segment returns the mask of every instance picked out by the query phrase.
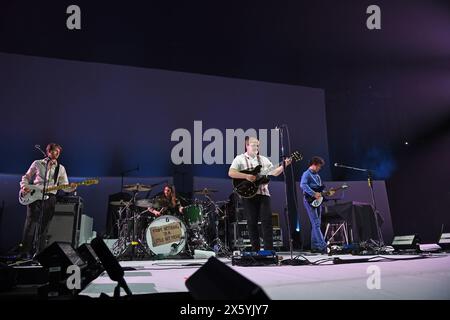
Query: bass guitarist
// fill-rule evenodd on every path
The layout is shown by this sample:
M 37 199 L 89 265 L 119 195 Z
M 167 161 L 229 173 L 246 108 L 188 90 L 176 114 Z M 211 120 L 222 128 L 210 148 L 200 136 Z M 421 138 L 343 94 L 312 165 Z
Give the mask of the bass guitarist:
M 33 249 L 37 251 L 32 253 L 36 253 L 45 248 L 45 243 L 49 224 L 54 214 L 56 201 L 56 191 L 51 191 L 47 193 L 48 199 L 44 200 L 42 204 L 42 200 L 38 200 L 32 203 L 27 206 L 27 214 L 24 227 L 21 245 L 21 256 L 29 258 Z M 29 184 L 44 186 L 43 185 L 46 179 L 46 189 L 53 186 L 64 184 L 68 184 L 68 178 L 65 167 L 57 162 L 62 151 L 62 147 L 55 143 L 49 143 L 46 148 L 47 158 L 34 161 L 26 173 L 22 178 L 20 183 L 21 191 L 24 195 L 30 192 Z M 38 237 L 37 249 L 32 247 L 35 234 L 40 229 Z M 76 188 L 76 184 L 71 184 L 70 188 L 63 190 L 67 192 L 73 192 Z M 41 205 L 44 205 L 43 215 L 40 220 Z M 48 178 L 44 179 L 46 171 Z

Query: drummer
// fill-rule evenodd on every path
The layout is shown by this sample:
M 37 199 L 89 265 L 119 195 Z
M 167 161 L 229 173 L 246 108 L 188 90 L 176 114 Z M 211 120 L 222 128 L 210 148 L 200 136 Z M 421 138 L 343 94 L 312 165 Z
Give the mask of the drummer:
M 175 215 L 183 214 L 184 207 L 182 207 L 180 201 L 176 196 L 175 187 L 172 185 L 166 185 L 163 190 L 163 194 L 155 199 L 153 206 L 146 209 L 155 216 L 158 217 L 164 214 Z

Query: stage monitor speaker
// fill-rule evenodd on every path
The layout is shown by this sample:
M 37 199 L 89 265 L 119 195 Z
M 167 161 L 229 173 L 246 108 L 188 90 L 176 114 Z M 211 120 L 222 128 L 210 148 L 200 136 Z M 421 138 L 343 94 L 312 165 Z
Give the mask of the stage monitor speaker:
M 442 233 L 440 238 L 438 242 L 438 244 L 442 249 L 446 250 L 450 249 L 450 233 Z
M 89 266 L 90 265 L 101 265 L 101 261 L 100 260 L 91 246 L 90 244 L 84 243 L 76 249 L 77 252 L 83 261 L 87 262 Z
M 395 236 L 392 242 L 392 247 L 396 250 L 415 250 L 419 251 L 420 249 L 419 244 L 420 246 L 420 240 L 417 234 L 412 234 L 414 235 Z
M 90 244 L 84 243 L 76 249 L 77 252 L 83 261 L 84 261 L 88 264 L 88 268 L 86 268 L 86 277 L 92 280 L 98 277 L 104 270 L 102 263 Z
M 65 273 L 68 266 L 75 265 L 82 267 L 86 265 L 85 261 L 83 260 L 73 248 L 70 243 L 58 242 L 54 242 L 47 247 L 36 256 L 36 258 L 41 265 L 47 269 L 57 267 L 61 268 L 61 272 Z
M 270 300 L 262 288 L 257 285 L 229 267 L 216 258 L 211 257 L 201 268 L 188 278 L 186 285 L 194 299 L 205 300 Z
M 78 252 L 68 243 L 54 242 L 36 256 L 37 261 L 45 268 L 49 270 L 49 284 L 44 289 L 42 293 L 46 295 L 55 295 L 66 294 L 70 291 L 65 284 L 64 280 L 68 278 L 67 270 L 69 266 L 75 265 L 80 268 L 81 275 L 80 282 L 81 288 L 76 290 L 80 290 L 86 287 L 86 285 L 99 276 L 103 270 L 101 263 L 95 253 L 89 245 L 85 244 L 80 247 Z
M 124 278 L 125 273 L 123 269 L 106 244 L 101 237 L 97 237 L 92 240 L 91 244 L 92 248 L 95 252 L 98 257 L 111 280 L 118 282 L 118 285 L 115 289 L 114 293 L 114 297 L 117 298 L 120 296 L 120 288 L 123 288 L 127 294 L 131 297 L 132 293 L 127 284 Z

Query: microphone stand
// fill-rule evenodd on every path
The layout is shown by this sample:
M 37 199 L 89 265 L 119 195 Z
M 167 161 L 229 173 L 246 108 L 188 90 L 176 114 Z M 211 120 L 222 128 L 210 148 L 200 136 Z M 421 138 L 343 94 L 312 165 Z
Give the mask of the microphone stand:
M 218 229 L 219 221 L 219 212 L 224 213 L 219 207 L 216 202 L 213 201 L 211 197 L 207 194 L 205 194 L 205 196 L 214 207 L 215 217 L 214 216 L 215 234 L 216 238 L 210 242 L 216 244 L 215 246 L 211 248 L 214 251 L 218 254 L 222 253 L 226 256 L 230 256 L 229 247 L 228 249 L 227 244 L 226 233 L 227 233 L 226 220 L 224 221 L 225 227 L 225 231 L 224 229 L 225 235 L 225 244 L 222 242 L 219 236 L 219 227 Z M 214 247 L 218 247 L 216 251 Z
M 375 220 L 379 243 L 378 244 L 379 248 L 383 248 L 385 245 L 382 234 L 381 229 L 379 222 L 378 217 L 379 212 L 376 206 L 376 204 L 373 185 L 373 174 L 374 170 L 367 169 L 348 166 L 335 163 L 335 167 L 338 167 L 352 170 L 357 171 L 366 172 L 367 176 L 368 186 L 370 190 L 372 203 L 372 207 L 374 212 L 375 218 Z
M 293 256 L 293 242 L 291 232 L 291 226 L 288 211 L 288 194 L 287 185 L 286 166 L 285 159 L 286 161 L 286 156 L 284 151 L 283 126 L 281 126 L 279 130 L 280 134 L 281 148 L 281 154 L 283 170 L 283 175 L 285 194 L 285 200 L 284 213 L 287 226 L 290 255 L 290 259 L 284 259 L 282 264 L 296 265 L 296 263 L 302 261 L 300 260 L 295 260 Z
M 41 228 L 44 212 L 44 204 L 46 192 L 48 184 L 48 180 L 47 177 L 48 173 L 48 169 L 50 162 L 50 158 L 48 158 L 46 154 L 38 147 L 35 147 L 47 158 L 43 160 L 47 160 L 45 167 L 44 182 L 43 186 L 41 203 L 40 214 L 38 221 L 38 222 L 35 226 L 35 230 L 33 242 L 33 259 L 35 259 L 36 255 L 40 252 Z

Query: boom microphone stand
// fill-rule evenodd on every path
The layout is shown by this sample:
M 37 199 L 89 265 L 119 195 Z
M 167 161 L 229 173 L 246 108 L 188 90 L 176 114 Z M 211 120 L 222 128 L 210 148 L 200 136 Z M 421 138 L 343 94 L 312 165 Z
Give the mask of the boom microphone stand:
M 48 173 L 48 169 L 50 162 L 50 158 L 48 158 L 45 152 L 41 149 L 39 145 L 35 145 L 35 148 L 39 150 L 44 156 L 46 161 L 45 166 L 45 170 L 43 187 L 41 203 L 40 214 L 37 224 L 35 224 L 35 230 L 34 235 L 32 253 L 33 251 L 33 259 L 34 259 L 36 255 L 40 252 L 41 228 L 44 212 L 44 204 L 46 193 L 48 183 L 48 179 L 47 177 Z
M 286 165 L 285 161 L 287 157 L 285 154 L 284 147 L 283 130 L 286 129 L 286 125 L 281 125 L 278 129 L 280 133 L 281 149 L 281 153 L 283 169 L 283 175 L 285 194 L 285 202 L 284 211 L 285 219 L 287 226 L 288 234 L 288 238 L 290 254 L 290 259 L 284 259 L 282 264 L 289 265 L 295 265 L 302 264 L 302 260 L 298 260 L 294 259 L 293 252 L 293 241 L 291 233 L 291 225 L 288 212 L 288 195 L 287 184 Z

